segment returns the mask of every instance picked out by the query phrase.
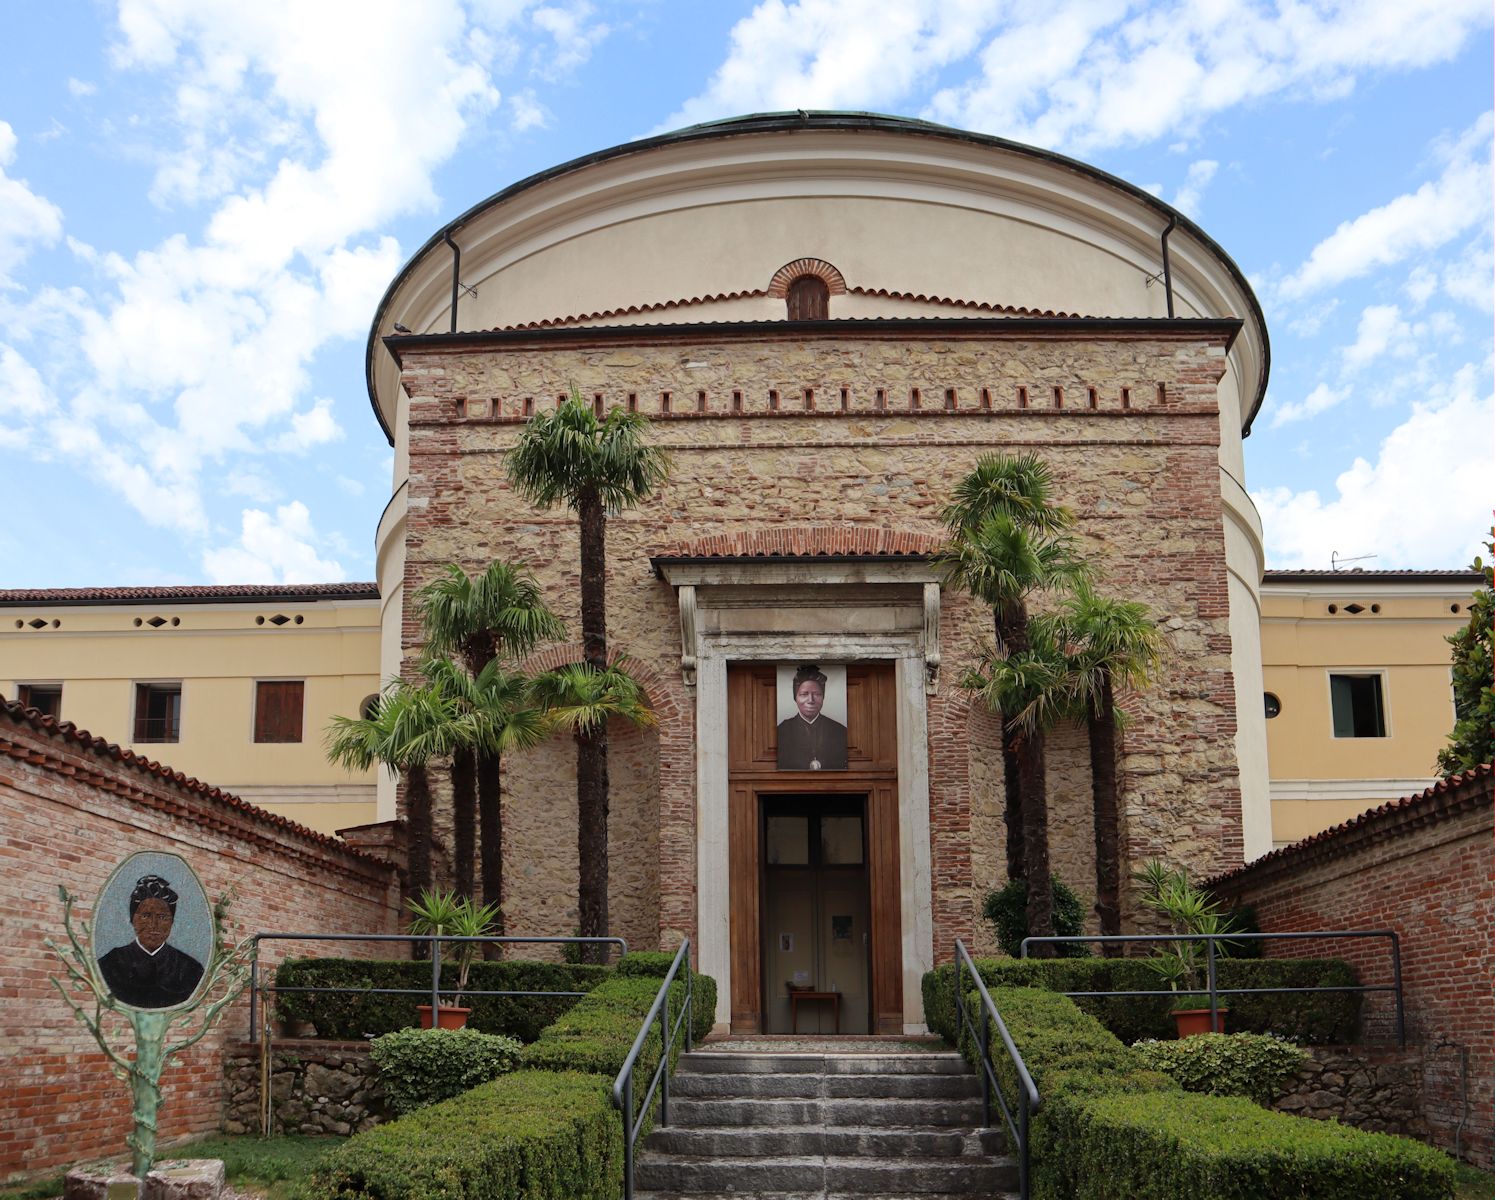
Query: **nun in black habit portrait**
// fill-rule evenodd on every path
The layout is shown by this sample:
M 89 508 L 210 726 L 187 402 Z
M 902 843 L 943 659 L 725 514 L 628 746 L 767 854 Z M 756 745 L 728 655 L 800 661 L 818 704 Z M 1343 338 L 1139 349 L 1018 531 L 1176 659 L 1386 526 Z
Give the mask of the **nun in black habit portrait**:
M 172 1007 L 190 999 L 205 971 L 200 961 L 167 943 L 173 926 L 179 897 L 167 880 L 154 874 L 140 877 L 129 898 L 129 917 L 136 937 L 129 943 L 113 948 L 98 959 L 104 981 L 117 1001 L 136 1008 L 153 1009 Z
M 777 726 L 777 767 L 781 770 L 846 770 L 848 765 L 847 727 L 822 714 L 828 678 L 814 663 L 800 666 L 793 678 L 792 691 L 797 713 Z

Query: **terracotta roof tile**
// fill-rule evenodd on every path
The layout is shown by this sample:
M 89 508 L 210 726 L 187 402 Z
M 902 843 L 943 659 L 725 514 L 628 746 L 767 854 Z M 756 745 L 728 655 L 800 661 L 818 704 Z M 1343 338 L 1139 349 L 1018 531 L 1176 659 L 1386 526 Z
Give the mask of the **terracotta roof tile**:
M 238 601 L 290 602 L 329 599 L 379 599 L 378 584 L 370 582 L 291 584 L 210 585 L 34 589 L 0 589 L 0 605 L 26 604 L 187 602 L 192 603 Z
M 1386 827 L 1386 833 L 1409 817 L 1424 815 L 1436 821 L 1451 803 L 1490 801 L 1495 771 L 1491 764 L 1483 764 L 1465 772 L 1438 781 L 1419 793 L 1380 805 L 1348 820 L 1290 845 L 1278 848 L 1241 867 L 1209 880 L 1211 887 L 1266 868 L 1294 867 L 1325 858 L 1333 858 L 1349 852 L 1362 840 L 1357 834 L 1374 835 Z
M 341 839 L 319 832 L 254 805 L 235 795 L 91 734 L 70 722 L 58 720 L 17 702 L 0 700 L 0 715 L 18 725 L 25 725 L 76 750 L 118 763 L 124 768 L 168 783 L 244 814 L 257 822 L 275 826 L 306 841 L 383 866 L 383 860 L 351 846 Z M 0 755 L 11 749 L 0 735 Z

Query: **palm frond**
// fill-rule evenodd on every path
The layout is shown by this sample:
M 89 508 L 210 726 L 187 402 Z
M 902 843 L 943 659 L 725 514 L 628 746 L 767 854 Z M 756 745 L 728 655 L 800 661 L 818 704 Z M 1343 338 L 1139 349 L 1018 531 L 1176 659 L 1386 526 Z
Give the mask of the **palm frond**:
M 615 662 L 602 670 L 588 663 L 572 663 L 535 676 L 531 688 L 531 693 L 549 728 L 585 733 L 592 732 L 603 727 L 614 717 L 625 719 L 637 726 L 648 727 L 657 724 L 657 717 L 647 705 L 642 688 L 621 664 Z
M 1052 500 L 1052 473 L 1046 462 L 1032 452 L 1019 455 L 991 454 L 982 457 L 973 469 L 956 484 L 950 501 L 941 511 L 941 519 L 954 534 L 969 533 L 991 516 L 1002 514 L 1027 527 L 1046 532 L 1058 532 L 1073 523 L 1072 513 Z

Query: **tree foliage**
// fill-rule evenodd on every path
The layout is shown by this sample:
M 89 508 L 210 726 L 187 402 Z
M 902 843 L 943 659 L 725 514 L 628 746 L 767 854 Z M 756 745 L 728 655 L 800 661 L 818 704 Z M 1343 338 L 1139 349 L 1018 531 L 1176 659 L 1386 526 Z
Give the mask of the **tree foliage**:
M 1469 620 L 1464 629 L 1446 639 L 1452 647 L 1452 672 L 1456 719 L 1448 744 L 1438 755 L 1437 768 L 1446 777 L 1492 762 L 1495 757 L 1495 648 L 1495 561 L 1488 563 L 1476 556 L 1471 569 L 1483 573 L 1484 581 L 1468 606 Z M 1495 541 L 1486 545 L 1495 557 Z

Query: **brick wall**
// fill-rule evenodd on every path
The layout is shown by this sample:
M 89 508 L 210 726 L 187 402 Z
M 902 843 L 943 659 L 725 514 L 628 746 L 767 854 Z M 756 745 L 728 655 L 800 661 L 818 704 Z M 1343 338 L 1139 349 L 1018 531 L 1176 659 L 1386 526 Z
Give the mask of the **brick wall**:
M 1484 766 L 1267 856 L 1213 884 L 1220 894 L 1256 905 L 1263 932 L 1350 929 L 1391 929 L 1400 935 L 1409 1044 L 1420 1047 L 1428 1128 L 1437 1145 L 1452 1149 L 1464 1111 L 1463 1050 L 1468 1054 L 1468 1116 L 1459 1139 L 1466 1158 L 1490 1167 L 1495 1149 L 1495 926 L 1495 793 L 1490 766 Z M 1365 983 L 1387 983 L 1391 977 L 1384 943 L 1346 941 L 1274 945 L 1272 954 L 1335 954 L 1357 963 Z M 1367 1006 L 1365 1038 L 1384 1042 L 1394 1037 L 1394 1010 L 1388 1001 L 1379 998 Z
M 1054 468 L 1058 497 L 1076 512 L 1081 543 L 1108 591 L 1149 604 L 1167 625 L 1174 650 L 1155 688 L 1124 700 L 1132 716 L 1122 748 L 1124 838 L 1130 859 L 1166 855 L 1200 875 L 1231 868 L 1242 855 L 1220 475 L 1217 390 L 1230 331 L 1217 323 L 1178 322 L 1166 333 L 1075 326 L 1075 332 L 992 323 L 878 334 L 853 326 L 834 331 L 631 330 L 628 341 L 587 329 L 556 336 L 477 335 L 399 349 L 411 417 L 405 589 L 410 596 L 451 561 L 479 570 L 497 556 L 533 567 L 551 604 L 577 627 L 577 526 L 568 511 L 535 511 L 508 490 L 501 460 L 530 414 L 577 387 L 584 396 L 649 414 L 653 438 L 672 455 L 671 479 L 648 504 L 609 519 L 609 643 L 650 676 L 650 702 L 668 711 L 656 737 L 658 817 L 642 812 L 612 849 L 656 872 L 656 883 L 634 880 L 619 909 L 645 915 L 655 889 L 661 942 L 695 931 L 695 703 L 681 681 L 679 616 L 673 591 L 651 571 L 650 556 L 695 537 L 816 525 L 940 535 L 938 512 L 955 481 L 991 450 L 1038 450 Z M 969 754 L 973 717 L 956 681 L 990 631 L 990 616 L 948 591 L 942 615 L 943 680 L 928 709 L 935 941 L 940 953 L 973 931 L 981 892 L 997 881 L 1001 855 L 990 797 L 1000 790 L 1000 765 Z M 512 764 L 510 803 L 540 813 L 557 860 L 545 867 L 510 850 L 506 875 L 517 890 L 531 870 L 574 903 L 574 798 L 561 756 Z M 1088 768 L 1082 735 L 1054 738 L 1055 846 L 1061 873 L 1090 894 Z M 410 657 L 420 648 L 416 614 L 406 611 L 403 644 Z M 516 892 L 520 909 L 541 904 Z
M 230 924 L 235 938 L 259 931 L 394 932 L 397 895 L 394 869 L 365 854 L 77 731 L 6 704 L 0 711 L 0 1181 L 124 1150 L 131 1103 L 127 1088 L 114 1077 L 96 1045 L 47 981 L 62 970 L 42 941 L 62 937 L 59 884 L 80 898 L 77 915 L 90 918 L 94 900 L 113 867 L 136 850 L 177 852 L 195 868 L 212 898 L 233 891 Z M 179 1057 L 163 1078 L 162 1140 L 218 1129 L 221 1118 L 224 1044 L 242 1039 L 247 1030 L 247 1001 L 240 1001 L 212 1035 Z M 342 953 L 329 943 L 307 943 L 294 953 Z M 286 953 L 278 948 L 266 956 L 273 963 Z

